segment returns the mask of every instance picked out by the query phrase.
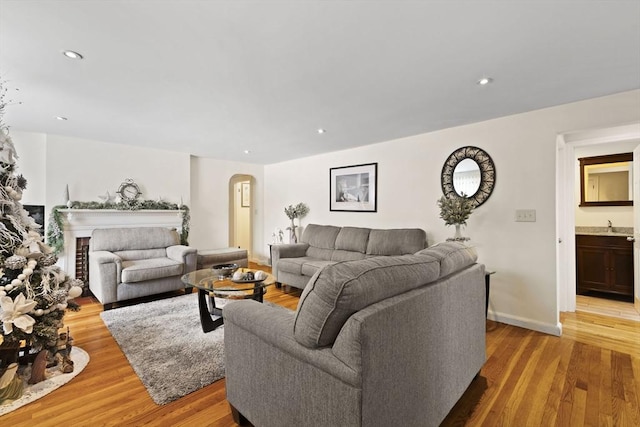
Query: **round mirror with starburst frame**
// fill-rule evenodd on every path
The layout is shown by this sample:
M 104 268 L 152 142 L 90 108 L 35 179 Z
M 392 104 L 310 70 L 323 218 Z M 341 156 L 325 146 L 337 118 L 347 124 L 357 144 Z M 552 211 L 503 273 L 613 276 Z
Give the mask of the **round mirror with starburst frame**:
M 495 166 L 490 156 L 483 150 L 477 147 L 467 146 L 456 150 L 447 158 L 442 169 L 441 178 L 441 184 L 443 193 L 447 198 L 458 197 L 464 197 L 472 199 L 475 207 L 476 208 L 483 204 L 489 197 L 493 191 L 495 185 L 496 175 Z M 456 168 L 460 163 L 466 159 L 470 159 L 477 164 L 480 174 L 480 179 L 474 194 L 460 194 L 456 189 Z

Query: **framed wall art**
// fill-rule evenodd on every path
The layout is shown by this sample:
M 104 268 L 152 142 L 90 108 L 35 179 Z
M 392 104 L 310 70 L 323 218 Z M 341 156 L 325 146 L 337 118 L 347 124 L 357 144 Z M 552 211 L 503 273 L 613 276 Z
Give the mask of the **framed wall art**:
M 250 184 L 249 182 L 245 182 L 241 183 L 241 207 L 250 207 L 250 203 L 251 197 L 250 193 L 251 189 Z
M 377 212 L 377 163 L 330 168 L 330 211 L 367 212 Z

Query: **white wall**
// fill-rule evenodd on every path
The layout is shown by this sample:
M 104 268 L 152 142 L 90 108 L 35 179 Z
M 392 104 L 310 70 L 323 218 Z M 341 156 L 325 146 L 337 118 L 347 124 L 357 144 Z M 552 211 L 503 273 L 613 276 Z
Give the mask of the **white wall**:
M 558 134 L 573 130 L 606 127 L 640 120 L 640 90 L 624 93 L 458 127 L 369 146 L 265 166 L 265 209 L 264 239 L 269 239 L 273 228 L 285 228 L 289 223 L 282 209 L 289 204 L 306 202 L 311 212 L 302 220 L 303 224 L 313 223 L 387 228 L 400 227 L 420 227 L 426 230 L 431 244 L 451 236 L 455 230 L 446 227 L 440 219 L 436 201 L 441 194 L 440 177 L 442 165 L 451 152 L 460 147 L 470 145 L 481 147 L 492 157 L 496 167 L 496 187 L 488 201 L 471 215 L 466 232 L 478 249 L 480 261 L 497 272 L 492 277 L 490 316 L 504 322 L 556 334 L 560 332 L 556 281 L 555 184 L 556 138 Z M 371 162 L 378 162 L 378 213 L 346 213 L 329 211 L 329 168 Z M 515 223 L 515 209 L 536 209 L 537 223 Z
M 584 157 L 631 152 L 640 144 L 640 141 L 629 141 L 621 143 L 614 143 L 580 147 L 576 147 L 575 152 L 576 163 L 575 174 L 575 197 L 576 203 L 575 222 L 576 226 L 588 226 L 607 227 L 607 220 L 611 220 L 614 227 L 633 227 L 633 212 L 634 206 L 614 206 L 608 207 L 604 206 L 584 207 L 578 207 L 581 198 L 580 191 L 580 169 L 578 159 Z M 640 161 L 640 159 L 634 159 L 634 161 Z
M 39 133 L 32 133 L 18 132 L 12 130 L 10 134 L 19 157 L 16 164 L 16 174 L 22 174 L 27 181 L 27 188 L 23 193 L 23 197 L 21 203 L 25 205 L 45 205 L 46 197 L 46 135 Z
M 160 196 L 167 201 L 177 203 L 182 196 L 184 204 L 190 205 L 190 176 L 189 172 L 190 158 L 188 154 L 126 145 L 53 135 L 47 135 L 46 165 L 47 205 L 48 209 L 58 204 L 64 204 L 64 188 L 68 184 L 71 201 L 100 201 L 98 195 L 104 195 L 108 190 L 112 196 L 126 178 L 132 178 L 141 189 L 143 199 L 157 200 Z

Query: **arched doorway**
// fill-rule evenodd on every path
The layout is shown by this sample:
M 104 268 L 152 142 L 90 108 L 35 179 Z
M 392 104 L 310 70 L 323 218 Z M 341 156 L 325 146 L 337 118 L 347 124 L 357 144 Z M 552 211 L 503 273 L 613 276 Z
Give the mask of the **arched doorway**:
M 249 259 L 252 259 L 253 247 L 253 206 L 254 202 L 253 197 L 253 191 L 255 184 L 255 178 L 250 175 L 238 174 L 231 177 L 229 181 L 229 246 L 242 248 L 247 250 Z

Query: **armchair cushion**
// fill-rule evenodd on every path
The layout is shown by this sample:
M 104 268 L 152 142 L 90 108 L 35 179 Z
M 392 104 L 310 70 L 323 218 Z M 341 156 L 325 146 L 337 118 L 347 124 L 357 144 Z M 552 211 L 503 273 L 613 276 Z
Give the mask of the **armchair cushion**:
M 180 240 L 177 231 L 159 227 L 141 227 L 139 228 L 123 228 L 97 229 L 92 231 L 91 251 L 97 251 L 104 250 L 113 252 L 143 249 L 156 249 L 160 248 L 164 249 L 168 246 L 179 244 Z
M 435 280 L 439 277 L 440 265 L 438 259 L 425 255 L 410 255 L 402 257 L 376 257 L 355 261 L 337 263 L 326 267 L 313 276 L 301 295 L 294 324 L 294 336 L 299 343 L 310 348 L 324 347 L 333 343 L 345 322 L 352 314 L 376 302 L 418 287 L 424 284 Z
M 118 251 L 112 252 L 124 261 L 144 259 L 159 258 L 166 257 L 167 253 L 165 248 L 161 248 L 159 249 L 144 249 L 132 250 Z
M 183 263 L 166 258 L 155 258 L 153 259 L 143 259 L 127 261 L 122 262 L 122 273 L 121 281 L 124 283 L 132 283 L 174 276 L 181 275 L 183 271 Z

